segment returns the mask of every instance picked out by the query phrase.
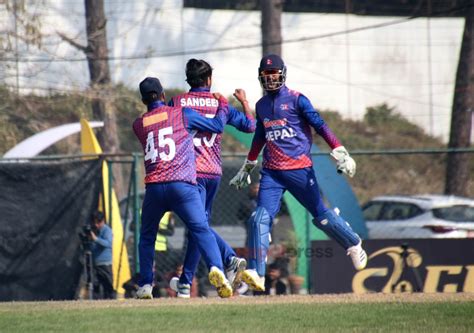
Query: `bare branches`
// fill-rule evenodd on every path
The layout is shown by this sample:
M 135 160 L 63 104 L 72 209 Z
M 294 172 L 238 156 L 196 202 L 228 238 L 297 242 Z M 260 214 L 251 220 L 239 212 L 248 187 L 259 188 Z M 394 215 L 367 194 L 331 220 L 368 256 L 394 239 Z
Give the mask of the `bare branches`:
M 68 43 L 72 46 L 81 51 L 82 51 L 87 54 L 89 51 L 88 47 L 77 42 L 73 39 L 65 35 L 64 33 L 56 31 L 56 32 L 60 38 L 64 41 Z

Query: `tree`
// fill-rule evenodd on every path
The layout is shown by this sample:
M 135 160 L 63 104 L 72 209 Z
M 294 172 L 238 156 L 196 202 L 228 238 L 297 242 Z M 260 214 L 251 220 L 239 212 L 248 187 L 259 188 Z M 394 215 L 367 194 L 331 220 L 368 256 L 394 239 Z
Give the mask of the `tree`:
M 283 5 L 283 0 L 269 0 L 267 1 L 261 1 L 261 16 L 262 20 L 261 24 L 262 32 L 262 55 L 264 56 L 268 54 L 276 54 L 281 56 L 281 45 L 282 41 L 281 30 L 281 17 Z
M 39 16 L 28 12 L 25 0 L 7 0 L 3 2 L 0 0 L 0 8 L 3 12 L 2 18 L 7 22 L 0 33 L 0 57 L 3 61 L 0 67 L 0 78 L 2 78 L 2 83 L 7 84 L 6 78 L 11 77 L 15 77 L 15 84 L 17 95 L 19 94 L 20 86 L 20 65 L 19 58 L 22 51 L 31 47 L 41 48 L 43 41 L 43 37 L 41 33 L 41 22 Z M 34 73 L 34 69 L 29 68 L 29 73 L 30 77 Z
M 85 46 L 60 33 L 60 37 L 78 49 L 84 52 L 87 58 L 90 78 L 90 85 L 92 92 L 92 102 L 93 115 L 95 119 L 104 121 L 104 130 L 99 132 L 97 136 L 100 144 L 105 153 L 116 153 L 119 151 L 120 143 L 118 135 L 116 115 L 114 111 L 112 100 L 111 80 L 108 59 L 108 53 L 106 27 L 107 21 L 105 15 L 103 0 L 85 0 L 85 11 L 87 38 L 87 45 Z M 122 194 L 123 179 L 120 168 L 116 167 L 114 172 L 116 183 L 116 189 L 118 193 Z
M 474 112 L 474 30 L 474 6 L 471 6 L 466 9 L 465 20 L 465 24 L 462 42 L 459 62 L 457 70 L 451 122 L 450 135 L 448 148 L 466 148 L 470 146 L 470 141 L 472 126 L 472 116 Z M 445 189 L 445 194 L 452 194 L 464 196 L 468 195 L 468 190 L 467 186 L 469 177 L 469 155 L 466 153 L 449 153 L 447 159 L 447 163 Z
M 61 33 L 58 33 L 62 39 L 68 42 L 78 49 L 84 52 L 87 58 L 90 78 L 90 84 L 93 94 L 92 105 L 94 118 L 104 120 L 104 130 L 98 134 L 98 140 L 105 152 L 110 153 L 115 153 L 119 151 L 119 139 L 117 134 L 116 117 L 112 105 L 110 96 L 111 82 L 110 71 L 108 61 L 108 54 L 106 28 L 107 21 L 105 16 L 103 0 L 85 0 L 85 9 L 87 40 L 87 45 L 84 46 Z

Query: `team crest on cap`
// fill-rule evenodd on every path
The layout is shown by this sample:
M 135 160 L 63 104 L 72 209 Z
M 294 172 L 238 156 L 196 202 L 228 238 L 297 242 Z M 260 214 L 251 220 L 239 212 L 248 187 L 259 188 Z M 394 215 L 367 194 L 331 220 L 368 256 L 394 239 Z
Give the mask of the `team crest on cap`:
M 267 59 L 266 64 L 268 65 L 272 65 L 272 60 L 271 59 Z

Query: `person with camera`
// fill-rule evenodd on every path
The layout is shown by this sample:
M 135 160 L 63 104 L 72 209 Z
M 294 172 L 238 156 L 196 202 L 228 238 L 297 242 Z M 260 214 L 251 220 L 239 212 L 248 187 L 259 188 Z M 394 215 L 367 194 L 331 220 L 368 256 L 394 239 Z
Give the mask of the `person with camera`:
M 105 217 L 103 213 L 98 211 L 93 214 L 92 228 L 89 232 L 89 236 L 92 243 L 91 248 L 93 263 L 94 279 L 93 283 L 94 295 L 94 299 L 113 299 L 116 297 L 113 285 L 112 260 L 112 253 L 113 235 L 112 230 L 105 222 Z M 103 293 L 101 296 L 101 288 Z

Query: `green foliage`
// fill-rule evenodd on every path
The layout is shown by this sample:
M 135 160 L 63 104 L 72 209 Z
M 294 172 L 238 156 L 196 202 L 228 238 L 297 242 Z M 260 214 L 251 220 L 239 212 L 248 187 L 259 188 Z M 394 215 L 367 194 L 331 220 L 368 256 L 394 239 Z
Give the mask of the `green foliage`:
M 31 95 L 18 96 L 0 85 L 0 156 L 19 142 L 41 131 L 64 124 L 78 121 L 83 117 L 89 120 L 100 120 L 92 118 L 91 99 L 87 92 L 62 94 L 54 93 L 45 96 Z M 354 156 L 357 163 L 357 176 L 349 180 L 360 201 L 364 202 L 376 194 L 385 193 L 442 193 L 444 186 L 444 155 L 382 155 Z M 321 115 L 349 151 L 362 150 L 406 149 L 440 148 L 445 146 L 439 139 L 429 136 L 418 126 L 410 122 L 397 112 L 395 108 L 385 104 L 368 107 L 362 121 L 343 119 L 339 113 L 331 110 L 322 111 Z M 136 89 L 130 89 L 122 85 L 116 85 L 112 95 L 117 118 L 121 151 L 127 153 L 142 151 L 132 131 L 132 122 L 146 110 Z M 43 152 L 42 155 L 57 154 L 76 154 L 80 152 L 80 135 L 74 135 L 60 142 Z M 248 149 L 229 135 L 224 134 L 222 145 L 222 152 L 248 153 Z M 314 133 L 314 141 L 323 151 L 328 150 L 328 146 L 320 136 Z M 167 98 L 183 92 L 182 90 L 166 89 Z M 228 96 L 230 103 L 238 108 L 242 107 L 232 96 Z M 474 189 L 474 180 L 469 187 L 470 194 Z
M 427 137 L 424 133 L 423 129 L 412 123 L 397 111 L 395 107 L 391 107 L 384 103 L 382 104 L 367 108 L 363 120 L 367 125 L 372 127 L 385 133 L 388 132 L 394 132 L 400 135 L 407 135 L 418 138 Z
M 365 116 L 364 114 L 364 119 L 368 125 L 374 126 L 378 125 L 382 125 L 392 121 L 399 121 L 403 117 L 395 112 L 395 107 L 390 107 L 384 103 L 373 107 L 368 107 Z
M 397 112 L 395 107 L 390 107 L 386 103 L 372 107 L 368 107 L 362 121 L 346 120 L 341 117 L 339 113 L 331 110 L 322 111 L 321 114 L 325 120 L 341 141 L 349 150 L 398 149 L 431 148 L 440 148 L 445 146 L 438 138 L 432 137 L 426 134 L 421 127 L 410 122 L 399 113 Z M 327 146 L 320 136 L 315 135 L 315 142 L 323 149 Z
M 67 123 L 79 121 L 81 117 L 91 120 L 98 120 L 92 118 L 90 98 L 86 93 L 64 94 L 54 94 L 43 96 L 34 95 L 18 96 L 9 92 L 6 88 L 0 86 L 0 97 L 2 101 L 0 105 L 0 154 L 2 154 L 19 142 L 32 135 L 49 128 Z M 362 121 L 345 120 L 335 111 L 321 111 L 322 116 L 344 144 L 351 150 L 364 149 L 442 147 L 442 142 L 425 134 L 422 129 L 411 123 L 398 113 L 395 108 L 384 104 L 369 107 Z M 142 103 L 137 90 L 130 89 L 122 85 L 118 85 L 114 87 L 113 101 L 117 117 L 121 151 L 126 152 L 142 151 L 130 127 L 134 119 L 142 114 L 146 109 Z M 77 135 L 62 141 L 46 151 L 44 154 L 63 154 L 79 152 L 79 136 Z M 226 135 L 223 141 L 223 151 L 232 152 L 246 152 L 246 148 L 231 137 Z M 184 92 L 177 89 L 166 89 L 167 100 L 172 96 Z M 315 141 L 323 150 L 328 148 L 319 136 L 315 135 Z M 240 105 L 232 96 L 228 96 L 230 103 L 240 110 Z
M 11 93 L 4 87 L 0 86 L 0 97 L 1 101 L 0 108 L 0 154 L 1 155 L 23 140 L 37 133 L 50 128 L 68 123 L 77 122 L 82 118 L 92 121 L 101 119 L 93 119 L 90 96 L 86 93 L 52 94 L 44 96 L 32 95 L 17 96 Z M 117 119 L 121 151 L 126 152 L 142 151 L 133 133 L 131 125 L 134 119 L 146 111 L 146 107 L 142 104 L 139 93 L 122 85 L 118 85 L 114 87 L 113 102 L 116 113 Z M 42 154 L 74 154 L 80 152 L 79 134 L 58 142 L 54 147 L 45 150 Z M 183 92 L 180 90 L 170 89 L 166 91 L 169 96 Z
M 445 166 L 445 155 L 422 154 L 414 155 L 381 155 L 354 155 L 357 165 L 357 176 L 349 180 L 360 202 L 363 202 L 380 193 L 392 194 L 439 193 L 444 192 Z M 39 132 L 55 126 L 78 121 L 83 117 L 89 120 L 98 120 L 92 118 L 90 96 L 85 92 L 62 94 L 54 93 L 45 96 L 31 95 L 18 96 L 0 85 L 0 156 L 21 141 Z M 427 135 L 421 128 L 405 119 L 395 108 L 386 104 L 382 104 L 367 108 L 366 113 L 362 120 L 344 120 L 339 113 L 329 110 L 320 112 L 326 122 L 350 152 L 357 150 L 416 149 L 446 147 L 441 140 Z M 117 118 L 121 151 L 128 153 L 142 151 L 132 131 L 132 122 L 146 110 L 140 99 L 137 89 L 130 89 L 122 85 L 116 85 L 112 96 Z M 80 135 L 74 135 L 60 142 L 43 152 L 42 155 L 57 154 L 76 154 L 80 152 Z M 224 134 L 222 145 L 222 152 L 248 153 L 248 149 L 229 135 Z M 321 137 L 314 133 L 314 141 L 323 152 L 330 149 Z M 183 92 L 182 90 L 166 89 L 167 98 Z M 241 105 L 230 95 L 229 102 L 239 109 Z M 469 181 L 468 193 L 474 193 L 474 181 Z M 469 167 L 474 171 L 474 161 Z

